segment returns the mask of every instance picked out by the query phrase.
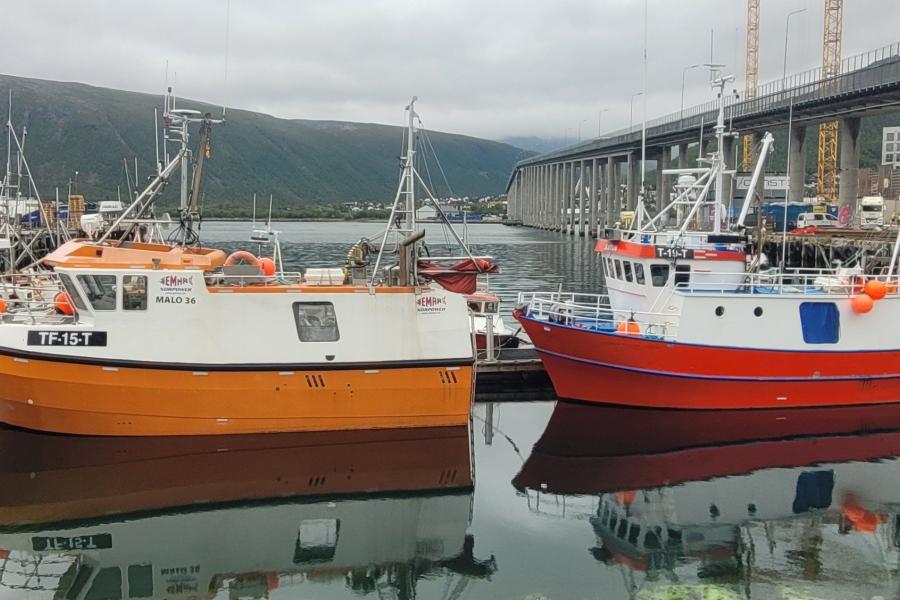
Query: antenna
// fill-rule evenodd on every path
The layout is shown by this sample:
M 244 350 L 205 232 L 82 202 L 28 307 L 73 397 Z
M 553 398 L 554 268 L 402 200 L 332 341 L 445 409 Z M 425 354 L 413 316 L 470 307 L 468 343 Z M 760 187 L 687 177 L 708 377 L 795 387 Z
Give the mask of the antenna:
M 252 222 L 251 229 L 254 229 L 255 227 L 256 208 L 257 196 L 255 192 L 253 195 Z
M 154 136 L 155 140 L 156 172 L 158 176 L 162 167 L 160 159 L 159 140 L 159 135 L 158 126 L 159 122 L 158 113 L 158 109 L 154 107 Z
M 226 107 L 225 100 L 227 96 L 228 82 L 227 75 L 228 77 L 229 49 L 230 27 L 230 0 L 226 0 L 225 44 L 224 59 L 224 71 L 223 82 L 224 92 L 223 96 L 222 117 L 224 120 L 226 112 Z
M 11 129 L 12 125 L 11 121 L 12 101 L 12 92 L 10 88 L 9 93 L 7 126 L 8 135 L 7 152 L 6 173 L 4 179 L 4 187 L 8 188 L 11 183 L 10 175 L 11 165 L 11 154 L 12 134 Z
M 269 203 L 268 217 L 267 224 L 267 229 L 271 229 L 271 218 L 272 214 L 273 196 L 274 195 L 270 194 Z

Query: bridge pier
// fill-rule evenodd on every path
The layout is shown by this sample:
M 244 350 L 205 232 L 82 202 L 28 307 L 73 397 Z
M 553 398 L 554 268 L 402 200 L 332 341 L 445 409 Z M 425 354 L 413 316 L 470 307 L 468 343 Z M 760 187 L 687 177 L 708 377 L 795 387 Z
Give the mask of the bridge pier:
M 852 215 L 856 204 L 858 189 L 860 150 L 859 140 L 860 132 L 860 117 L 855 117 L 840 119 L 839 137 L 840 149 L 839 182 L 839 210 L 843 211 L 846 206 Z
M 553 226 L 553 165 L 544 165 L 544 216 L 542 228 L 548 230 Z
M 657 211 L 663 208 L 668 203 L 668 192 L 670 185 L 670 176 L 663 174 L 663 170 L 670 168 L 671 154 L 671 147 L 667 146 L 663 146 L 656 164 L 656 173 L 657 177 L 655 207 Z
M 600 180 L 599 161 L 596 157 L 591 160 L 591 188 L 590 186 L 591 200 L 590 219 L 589 223 L 588 234 L 593 237 L 597 237 L 597 234 L 600 221 Z
M 640 174 L 640 164 L 635 152 L 629 152 L 627 159 L 627 177 L 626 181 L 627 197 L 627 210 L 631 211 L 635 210 L 637 203 Z
M 606 189 L 608 195 L 607 202 L 606 223 L 607 227 L 612 227 L 619 219 L 619 211 L 622 210 L 622 202 L 619 198 L 619 172 L 615 157 L 610 156 L 607 166 L 609 170 L 609 181 Z
M 806 173 L 806 126 L 802 125 L 796 125 L 791 127 L 791 134 L 790 168 L 787 174 L 789 179 L 788 193 L 787 198 L 789 202 L 802 202 L 804 195 L 804 189 Z
M 578 183 L 577 176 L 577 163 L 573 160 L 570 164 L 570 177 L 569 182 L 570 200 L 569 223 L 567 231 L 569 235 L 574 235 L 576 231 L 576 213 L 578 197 L 577 194 Z
M 678 153 L 677 168 L 681 169 L 688 168 L 688 143 L 680 143 L 678 146 Z
M 564 226 L 564 214 L 563 212 L 565 204 L 564 197 L 564 188 L 565 190 L 564 179 L 565 171 L 563 163 L 556 163 L 555 170 L 556 170 L 555 183 L 555 206 L 554 231 L 561 232 Z
M 579 209 L 578 207 L 578 233 L 580 237 L 583 237 L 585 233 L 585 186 L 586 182 L 585 171 L 585 161 L 581 160 L 578 167 L 577 192 Z

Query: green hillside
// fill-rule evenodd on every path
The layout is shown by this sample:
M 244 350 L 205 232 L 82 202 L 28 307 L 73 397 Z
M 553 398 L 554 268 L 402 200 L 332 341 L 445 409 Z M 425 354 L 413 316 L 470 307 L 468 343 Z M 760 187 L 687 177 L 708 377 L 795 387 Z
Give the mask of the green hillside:
M 392 201 L 398 174 L 401 127 L 345 122 L 280 119 L 263 114 L 229 108 L 226 123 L 213 129 L 212 155 L 204 185 L 204 204 L 212 213 L 248 209 L 252 194 L 274 194 L 278 207 L 354 201 Z M 0 91 L 13 90 L 13 123 L 20 132 L 23 124 L 28 128 L 26 154 L 42 196 L 50 198 L 56 185 L 64 195 L 68 180 L 78 171 L 78 191 L 84 193 L 89 201 L 115 197 L 117 184 L 124 188 L 122 158 L 138 159 L 138 169 L 142 179 L 151 173 L 154 160 L 153 109 L 161 107 L 163 97 L 76 84 L 0 75 Z M 514 163 L 530 153 L 509 145 L 461 135 L 428 132 L 455 195 L 479 196 L 501 193 Z M 185 99 L 176 104 L 221 115 L 221 108 Z M 448 195 L 445 185 L 436 186 L 438 195 Z M 435 182 L 439 179 L 433 159 L 430 165 Z

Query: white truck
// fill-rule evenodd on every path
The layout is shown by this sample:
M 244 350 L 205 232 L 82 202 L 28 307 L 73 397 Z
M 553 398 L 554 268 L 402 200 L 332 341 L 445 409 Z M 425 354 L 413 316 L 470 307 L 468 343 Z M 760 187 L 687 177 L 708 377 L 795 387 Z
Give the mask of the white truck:
M 863 196 L 860 201 L 860 212 L 859 210 L 860 226 L 866 228 L 880 227 L 884 225 L 884 200 L 882 196 Z
M 808 212 L 804 213 L 801 213 L 798 217 L 796 226 L 799 230 L 807 227 L 816 227 L 820 228 L 839 227 L 840 224 L 837 218 L 829 213 L 823 213 Z

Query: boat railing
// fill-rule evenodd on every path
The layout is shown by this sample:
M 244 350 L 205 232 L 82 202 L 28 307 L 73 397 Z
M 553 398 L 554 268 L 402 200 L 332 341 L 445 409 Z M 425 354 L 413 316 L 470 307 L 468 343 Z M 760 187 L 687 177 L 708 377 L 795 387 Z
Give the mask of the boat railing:
M 288 285 L 296 285 L 305 282 L 301 272 L 280 272 L 270 276 L 260 273 L 238 274 L 232 274 L 212 273 L 205 275 L 205 281 L 208 287 L 272 287 Z
M 615 309 L 611 306 L 608 295 L 560 292 L 519 292 L 517 306 L 526 307 L 528 316 L 537 320 L 550 322 L 582 329 L 608 332 L 613 331 L 624 334 L 657 339 L 674 339 L 677 335 L 680 313 L 674 312 L 652 312 L 627 309 Z
M 896 296 L 900 287 L 897 276 L 866 274 L 858 273 L 852 270 L 816 269 L 798 269 L 789 272 L 717 273 L 704 273 L 699 281 L 682 282 L 675 285 L 676 292 L 688 294 L 736 294 L 804 296 L 817 297 L 824 295 L 846 297 L 863 293 L 866 282 L 877 281 L 882 282 L 886 296 Z
M 76 322 L 76 315 L 61 314 L 56 305 L 58 296 L 66 293 L 57 273 L 46 271 L 38 273 L 23 273 L 0 275 L 0 309 L 0 323 L 27 323 L 62 324 Z

